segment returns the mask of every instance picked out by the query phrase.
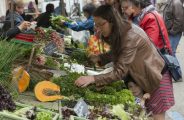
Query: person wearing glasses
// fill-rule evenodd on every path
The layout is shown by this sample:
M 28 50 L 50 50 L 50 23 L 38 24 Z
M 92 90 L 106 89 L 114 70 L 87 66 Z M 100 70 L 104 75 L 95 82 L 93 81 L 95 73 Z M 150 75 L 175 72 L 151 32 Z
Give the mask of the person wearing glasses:
M 79 87 L 86 87 L 94 83 L 98 87 L 100 87 L 125 78 L 128 76 L 131 76 L 144 92 L 150 94 L 150 98 L 145 101 L 145 105 L 148 112 L 152 112 L 154 120 L 165 120 L 165 111 L 172 107 L 174 104 L 174 97 L 173 92 L 172 79 L 168 71 L 163 71 L 165 64 L 164 60 L 160 55 L 157 50 L 153 45 L 148 36 L 141 28 L 127 21 L 122 19 L 120 15 L 109 5 L 102 5 L 95 10 L 94 15 L 95 26 L 101 33 L 103 40 L 108 42 L 111 47 L 111 51 L 107 53 L 96 56 L 93 56 L 92 61 L 101 65 L 105 65 L 106 63 L 113 62 L 113 69 L 111 72 L 104 74 L 92 76 L 81 76 L 75 81 L 75 85 Z
M 162 39 L 162 35 L 159 33 L 162 32 L 166 42 L 166 47 L 169 51 L 170 54 L 172 54 L 172 50 L 167 31 L 164 21 L 160 14 L 157 12 L 155 8 L 149 0 L 122 0 L 121 7 L 122 5 L 122 10 L 129 18 L 129 20 L 141 27 L 148 35 L 158 49 L 162 52 L 164 52 L 163 47 L 164 49 L 164 44 Z M 159 25 L 160 27 L 162 31 L 159 30 Z M 158 24 L 157 22 L 158 19 Z

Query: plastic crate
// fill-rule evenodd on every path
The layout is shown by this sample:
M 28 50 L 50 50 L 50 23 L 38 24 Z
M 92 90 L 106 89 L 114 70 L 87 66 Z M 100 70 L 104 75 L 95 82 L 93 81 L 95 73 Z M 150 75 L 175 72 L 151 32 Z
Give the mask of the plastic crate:
M 34 34 L 30 34 L 20 33 L 16 35 L 15 38 L 21 41 L 32 42 L 34 41 L 35 35 Z
M 24 45 L 32 47 L 31 46 L 34 44 L 32 42 L 28 42 L 20 40 L 14 38 L 14 40 L 13 38 L 10 42 L 12 43 Z
M 6 111 L 1 111 L 0 114 L 0 120 L 28 120 L 30 119 L 20 117 L 16 115 L 15 115 L 11 112 L 6 112 L 8 111 L 4 112 Z M 52 120 L 59 120 L 59 114 L 51 111 L 39 108 L 37 108 L 37 112 L 47 112 L 52 114 L 53 116 Z M 19 109 L 26 107 L 33 107 L 31 106 L 19 103 L 16 103 L 17 107 L 21 108 Z

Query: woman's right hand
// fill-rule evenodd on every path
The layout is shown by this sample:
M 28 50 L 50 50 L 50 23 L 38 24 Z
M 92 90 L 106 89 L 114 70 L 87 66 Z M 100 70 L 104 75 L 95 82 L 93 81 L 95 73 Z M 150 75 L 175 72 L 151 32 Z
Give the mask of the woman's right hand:
M 27 21 L 23 21 L 18 27 L 21 31 L 24 30 L 28 29 L 31 25 L 31 23 Z
M 99 63 L 100 61 L 100 57 L 96 55 L 90 55 L 89 57 L 90 61 L 94 63 L 95 64 Z

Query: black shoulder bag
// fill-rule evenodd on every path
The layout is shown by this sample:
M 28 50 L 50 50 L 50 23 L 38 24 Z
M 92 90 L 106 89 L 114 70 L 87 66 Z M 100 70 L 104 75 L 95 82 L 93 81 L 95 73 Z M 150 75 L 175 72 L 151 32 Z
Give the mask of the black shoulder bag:
M 168 69 L 172 76 L 175 81 L 181 81 L 182 79 L 182 74 L 180 66 L 178 61 L 177 58 L 169 54 L 169 51 L 166 45 L 166 41 L 163 34 L 159 23 L 157 18 L 155 14 L 151 12 L 148 12 L 154 15 L 156 19 L 159 29 L 160 35 L 161 35 L 164 46 L 160 51 L 157 47 L 157 49 L 158 51 L 164 60 L 166 64 L 167 69 Z

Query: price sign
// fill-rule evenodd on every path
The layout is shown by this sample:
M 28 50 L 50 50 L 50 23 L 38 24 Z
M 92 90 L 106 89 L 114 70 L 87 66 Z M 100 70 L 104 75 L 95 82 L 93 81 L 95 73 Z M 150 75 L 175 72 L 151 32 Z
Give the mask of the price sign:
M 57 47 L 55 43 L 51 42 L 50 43 L 46 45 L 44 49 L 43 49 L 46 55 L 51 55 L 55 52 L 57 51 Z
M 80 99 L 77 103 L 74 108 L 75 113 L 80 117 L 85 117 L 86 118 L 89 113 L 88 106 L 83 99 Z

